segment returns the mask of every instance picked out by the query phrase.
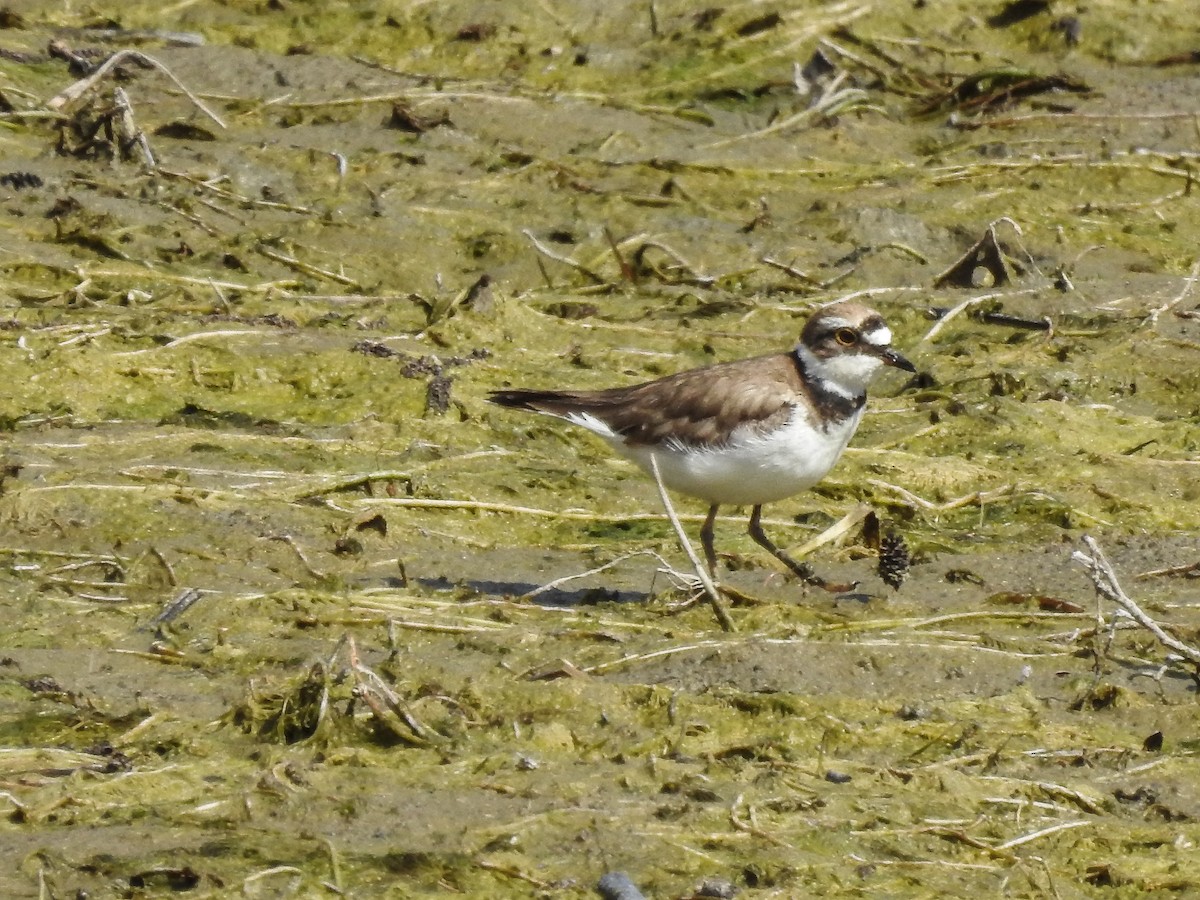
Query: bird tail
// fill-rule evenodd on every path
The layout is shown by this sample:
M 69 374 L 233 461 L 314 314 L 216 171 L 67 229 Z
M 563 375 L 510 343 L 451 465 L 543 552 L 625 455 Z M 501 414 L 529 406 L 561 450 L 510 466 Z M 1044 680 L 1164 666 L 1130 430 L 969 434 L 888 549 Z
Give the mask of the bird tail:
M 489 401 L 504 407 L 539 412 L 554 412 L 566 398 L 562 396 L 559 392 L 540 390 L 511 389 L 492 391 L 488 397 Z

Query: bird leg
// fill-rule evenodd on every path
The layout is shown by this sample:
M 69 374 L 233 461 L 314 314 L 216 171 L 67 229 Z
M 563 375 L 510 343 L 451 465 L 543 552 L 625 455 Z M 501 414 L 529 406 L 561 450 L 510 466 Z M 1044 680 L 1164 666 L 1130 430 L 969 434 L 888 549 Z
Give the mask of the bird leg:
M 692 565 L 698 580 L 702 585 L 722 629 L 728 632 L 736 632 L 736 627 L 721 601 L 718 591 L 711 577 L 706 577 L 678 518 L 675 512 L 666 488 L 662 480 L 656 455 L 651 451 L 649 458 L 651 475 L 653 475 L 665 512 L 675 531 L 681 546 Z M 705 551 L 711 568 L 715 558 L 712 548 L 711 521 Z M 709 513 L 710 521 L 715 515 L 715 506 Z
M 833 593 L 837 593 L 852 590 L 858 583 L 834 583 L 818 576 L 808 564 L 794 560 L 768 538 L 762 528 L 760 523 L 762 507 L 761 504 L 754 506 L 749 520 L 748 531 L 751 537 L 806 584 L 813 585 Z M 715 510 L 714 506 L 710 512 L 710 522 Z
M 717 559 L 714 547 L 714 523 L 719 508 L 718 504 L 712 504 L 700 532 L 702 546 L 709 569 L 710 575 L 714 580 L 716 579 Z

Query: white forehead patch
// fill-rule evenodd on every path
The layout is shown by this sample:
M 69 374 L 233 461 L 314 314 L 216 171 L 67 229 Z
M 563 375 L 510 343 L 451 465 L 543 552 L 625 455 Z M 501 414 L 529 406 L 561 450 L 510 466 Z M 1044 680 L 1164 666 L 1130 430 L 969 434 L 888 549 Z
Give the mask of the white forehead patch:
M 889 328 L 882 326 L 871 330 L 873 331 L 863 333 L 862 337 L 865 342 L 882 347 L 890 345 L 892 340 L 892 334 Z

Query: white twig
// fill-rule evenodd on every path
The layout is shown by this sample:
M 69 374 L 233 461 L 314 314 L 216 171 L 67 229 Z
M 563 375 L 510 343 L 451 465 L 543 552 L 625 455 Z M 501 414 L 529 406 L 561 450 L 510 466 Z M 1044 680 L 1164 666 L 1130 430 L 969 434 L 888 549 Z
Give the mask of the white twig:
M 988 229 L 995 238 L 995 227 L 1000 224 L 1007 224 L 1012 228 L 1017 237 L 1017 243 L 1022 251 L 1025 255 L 1026 259 L 1032 270 L 1042 277 L 1045 277 L 1037 265 L 1035 260 L 1023 243 L 1023 231 L 1017 222 L 1009 216 L 1003 216 L 989 223 Z
M 600 275 L 586 266 L 569 257 L 556 253 L 539 240 L 529 229 L 523 229 L 522 233 L 533 245 L 538 252 L 548 258 L 573 268 L 581 273 L 598 285 L 608 285 L 608 281 Z
M 813 553 L 817 549 L 842 537 L 863 521 L 872 510 L 871 505 L 864 503 L 859 503 L 840 520 L 795 550 L 789 550 L 789 554 L 802 559 Z
M 722 629 L 728 632 L 736 631 L 736 627 L 722 603 L 717 589 L 691 545 L 675 512 L 669 496 L 661 478 L 656 455 L 652 452 L 650 456 L 651 471 L 667 516 L 675 531 L 682 547 L 689 559 L 699 582 L 703 587 Z
M 1090 820 L 1074 820 L 1060 823 L 1025 834 L 1002 843 L 996 846 L 996 850 L 1005 851 L 1059 832 L 1070 829 L 1087 826 L 1095 824 Z
M 929 341 L 937 335 L 951 320 L 970 307 L 989 300 L 1004 296 L 1002 291 L 966 299 L 941 316 L 921 340 L 922 343 Z
M 1193 264 L 1190 274 L 1185 278 L 1183 288 L 1174 298 L 1151 312 L 1147 320 L 1147 324 L 1152 327 L 1156 326 L 1159 316 L 1171 309 L 1182 301 L 1191 293 L 1200 275 L 1200 259 Z
M 94 71 L 84 78 L 74 83 L 47 102 L 47 108 L 58 110 L 79 98 L 119 64 L 129 59 L 140 60 L 150 65 L 168 77 L 189 99 L 199 109 L 222 129 L 226 128 L 225 123 L 194 94 L 162 63 L 150 56 L 139 51 L 126 49 L 115 53 Z
M 1117 604 L 1140 625 L 1152 633 L 1159 642 L 1195 665 L 1200 666 L 1200 650 L 1178 639 L 1167 632 L 1138 606 L 1139 605 L 1122 590 L 1115 573 L 1096 541 L 1092 537 L 1084 535 L 1083 540 L 1090 553 L 1078 551 L 1072 553 L 1072 560 L 1080 563 L 1087 569 L 1098 593 Z
M 558 588 L 575 580 L 598 574 L 632 558 L 643 556 L 651 556 L 661 565 L 670 569 L 669 565 L 659 554 L 652 551 L 647 550 L 625 554 L 599 566 L 586 571 L 561 577 L 540 586 L 524 595 L 524 599 L 531 599 L 539 595 Z
M 893 492 L 903 501 L 916 508 L 932 512 L 941 512 L 953 510 L 976 503 L 982 507 L 985 503 L 1014 493 L 1018 485 L 1011 484 L 987 491 L 976 491 L 951 500 L 938 503 L 927 500 L 901 487 L 876 479 L 868 479 L 867 483 L 875 487 Z

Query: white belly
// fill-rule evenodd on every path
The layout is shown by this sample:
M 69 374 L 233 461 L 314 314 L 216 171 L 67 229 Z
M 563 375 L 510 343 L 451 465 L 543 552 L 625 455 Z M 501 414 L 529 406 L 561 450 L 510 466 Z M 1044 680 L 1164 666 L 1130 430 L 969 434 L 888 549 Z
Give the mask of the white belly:
M 612 447 L 651 474 L 650 455 L 655 454 L 663 482 L 670 489 L 717 504 L 754 505 L 777 501 L 809 488 L 822 479 L 834 465 L 856 430 L 862 416 L 862 409 L 824 431 L 815 429 L 798 410 L 784 427 L 765 435 L 744 434 L 722 446 L 703 449 L 684 449 L 663 445 L 654 448 L 626 445 L 620 438 L 605 436 Z

